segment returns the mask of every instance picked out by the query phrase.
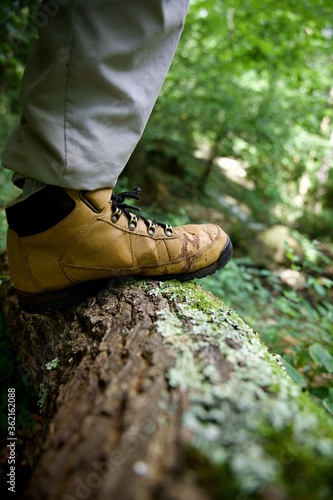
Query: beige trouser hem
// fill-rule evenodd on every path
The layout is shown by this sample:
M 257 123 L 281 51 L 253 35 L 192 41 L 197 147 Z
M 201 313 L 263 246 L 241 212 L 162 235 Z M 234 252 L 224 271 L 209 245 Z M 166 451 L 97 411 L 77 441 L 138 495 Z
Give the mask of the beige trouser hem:
M 10 136 L 3 155 L 3 165 L 23 177 L 29 177 L 45 183 L 75 189 L 95 189 L 114 186 L 118 177 L 142 134 L 172 60 L 181 32 L 188 7 L 189 0 L 48 0 L 34 19 L 39 27 L 39 40 L 26 68 L 22 83 L 21 94 L 22 119 Z

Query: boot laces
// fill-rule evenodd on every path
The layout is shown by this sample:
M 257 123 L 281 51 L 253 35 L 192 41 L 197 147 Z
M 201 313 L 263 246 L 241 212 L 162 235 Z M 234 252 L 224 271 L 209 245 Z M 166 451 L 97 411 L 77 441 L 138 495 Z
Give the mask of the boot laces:
M 154 235 L 156 226 L 162 227 L 166 236 L 172 236 L 173 230 L 171 225 L 160 222 L 155 219 L 151 220 L 145 217 L 140 214 L 141 210 L 139 207 L 125 203 L 125 198 L 131 198 L 136 200 L 140 200 L 141 188 L 136 186 L 132 191 L 127 191 L 119 193 L 112 193 L 111 197 L 112 209 L 113 213 L 111 218 L 112 222 L 117 222 L 122 213 L 128 218 L 130 230 L 135 230 L 137 223 L 139 219 L 143 220 L 147 228 L 147 231 L 150 236 Z M 136 214 L 131 213 L 130 211 L 136 212 Z

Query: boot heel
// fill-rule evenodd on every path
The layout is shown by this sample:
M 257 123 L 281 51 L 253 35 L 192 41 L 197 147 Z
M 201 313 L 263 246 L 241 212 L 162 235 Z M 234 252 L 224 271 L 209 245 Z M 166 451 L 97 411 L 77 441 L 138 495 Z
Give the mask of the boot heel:
M 94 295 L 103 288 L 107 286 L 111 279 L 101 279 L 84 283 L 71 287 L 57 291 L 38 294 L 25 294 L 19 291 L 16 292 L 17 294 L 18 303 L 21 309 L 26 312 L 35 314 L 49 312 L 69 306 L 84 300 L 90 296 Z

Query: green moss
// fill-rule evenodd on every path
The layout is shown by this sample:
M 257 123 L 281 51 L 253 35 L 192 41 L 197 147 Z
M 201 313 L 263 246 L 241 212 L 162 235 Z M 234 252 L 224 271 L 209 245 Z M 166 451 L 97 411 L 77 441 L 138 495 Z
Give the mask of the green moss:
M 215 472 L 220 471 L 222 478 L 229 477 L 229 487 L 224 483 L 223 488 L 234 492 L 236 484 L 239 493 L 255 498 L 263 488 L 277 487 L 287 492 L 290 498 L 311 498 L 303 495 L 311 488 L 312 498 L 331 498 L 333 491 L 328 472 L 333 465 L 333 422 L 325 411 L 317 406 L 293 381 L 282 366 L 279 356 L 270 353 L 260 340 L 258 335 L 228 307 L 193 283 L 166 282 L 150 290 L 151 294 L 161 294 L 167 298 L 171 307 L 159 312 L 155 325 L 166 343 L 176 354 L 176 360 L 168 375 L 169 384 L 185 392 L 189 400 L 189 405 L 183 416 L 184 426 L 191 431 L 192 438 L 189 446 L 199 456 L 211 463 Z M 216 484 L 216 496 L 223 486 Z

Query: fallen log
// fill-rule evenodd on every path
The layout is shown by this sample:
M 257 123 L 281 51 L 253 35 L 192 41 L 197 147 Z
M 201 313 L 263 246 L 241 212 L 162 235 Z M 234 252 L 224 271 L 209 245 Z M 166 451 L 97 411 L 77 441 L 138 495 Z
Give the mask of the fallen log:
M 261 342 L 259 336 L 222 302 L 193 283 L 149 282 L 110 283 L 109 287 L 76 306 L 35 316 L 18 310 L 15 294 L 9 281 L 4 281 L 0 291 L 5 317 L 22 360 L 39 395 L 44 425 L 44 434 L 39 457 L 34 466 L 32 476 L 23 498 L 37 500 L 109 499 L 130 500 L 156 499 L 163 500 L 259 499 L 296 500 L 331 499 L 333 494 L 332 474 L 333 458 L 333 423 L 331 417 L 294 383 L 282 368 L 279 357 L 269 352 Z

